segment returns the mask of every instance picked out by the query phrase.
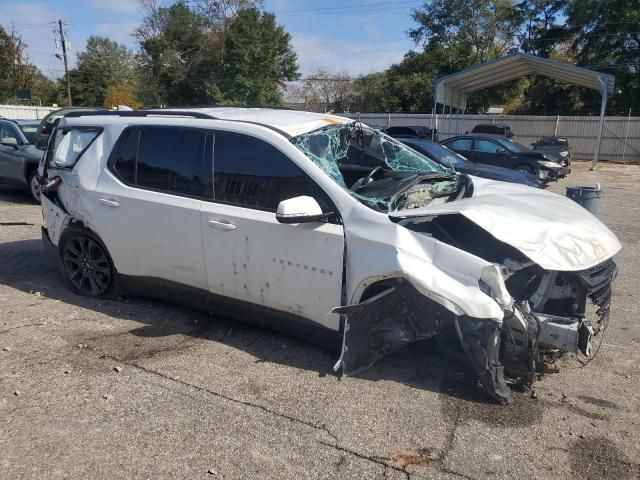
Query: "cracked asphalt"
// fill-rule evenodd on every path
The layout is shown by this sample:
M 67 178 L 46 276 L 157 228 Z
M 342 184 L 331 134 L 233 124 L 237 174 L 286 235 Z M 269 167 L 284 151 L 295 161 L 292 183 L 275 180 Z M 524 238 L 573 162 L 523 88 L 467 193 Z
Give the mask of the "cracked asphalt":
M 418 343 L 386 359 L 361 376 L 337 378 L 330 370 L 336 359 L 324 351 L 285 336 L 249 326 L 219 316 L 139 298 L 101 301 L 74 296 L 64 285 L 55 264 L 44 256 L 40 238 L 41 212 L 22 191 L 0 186 L 0 479 L 43 478 L 52 479 L 173 478 L 267 479 L 338 478 L 423 479 L 564 478 L 629 480 L 640 478 L 640 301 L 640 166 L 606 165 L 591 173 L 587 164 L 574 162 L 574 173 L 550 189 L 562 193 L 565 186 L 602 184 L 604 192 L 600 218 L 619 236 L 624 248 L 617 258 L 620 271 L 614 290 L 611 322 L 597 356 L 585 367 L 572 360 L 559 373 L 546 375 L 535 383 L 536 398 L 519 392 L 512 406 L 503 407 L 490 403 L 465 365 L 443 355 L 432 342 Z

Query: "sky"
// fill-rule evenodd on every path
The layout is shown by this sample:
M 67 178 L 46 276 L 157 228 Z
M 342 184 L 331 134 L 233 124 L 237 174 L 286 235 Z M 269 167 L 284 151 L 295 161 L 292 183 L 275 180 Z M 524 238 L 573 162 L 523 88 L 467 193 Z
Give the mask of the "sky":
M 316 0 L 263 0 L 264 10 L 275 13 L 278 22 L 292 37 L 292 44 L 297 53 L 301 72 L 304 76 L 321 68 L 337 73 L 345 72 L 353 76 L 381 70 L 401 60 L 404 54 L 414 46 L 405 33 L 412 27 L 411 10 L 423 4 L 418 0 L 327 0 L 320 2 Z M 62 53 L 60 46 L 56 46 L 54 30 L 59 18 L 63 21 L 71 47 L 69 59 L 71 68 L 75 63 L 77 53 L 82 51 L 90 35 L 106 36 L 134 50 L 138 47 L 131 33 L 143 18 L 145 11 L 140 0 L 0 0 L 0 23 L 9 31 L 13 25 L 28 46 L 25 51 L 31 61 L 46 75 L 51 78 L 62 76 L 64 69 L 62 61 L 54 56 Z M 162 4 L 171 4 L 171 0 L 162 0 Z

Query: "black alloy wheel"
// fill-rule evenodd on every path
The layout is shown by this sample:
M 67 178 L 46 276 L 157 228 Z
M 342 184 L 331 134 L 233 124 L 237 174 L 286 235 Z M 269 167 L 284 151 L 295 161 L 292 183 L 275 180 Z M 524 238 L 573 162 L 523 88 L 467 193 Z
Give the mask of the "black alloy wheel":
M 77 234 L 66 240 L 62 247 L 62 261 L 64 273 L 68 280 L 79 293 L 86 296 L 95 297 L 103 296 L 109 289 L 113 280 L 113 270 L 105 249 L 94 239 L 82 234 Z

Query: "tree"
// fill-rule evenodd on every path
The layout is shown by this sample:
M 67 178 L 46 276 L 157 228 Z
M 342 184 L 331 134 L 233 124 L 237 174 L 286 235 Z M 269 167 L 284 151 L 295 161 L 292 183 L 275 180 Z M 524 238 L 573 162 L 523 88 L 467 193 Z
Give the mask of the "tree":
M 510 0 L 431 0 L 412 12 L 412 18 L 418 25 L 409 31 L 409 35 L 416 43 L 423 46 L 425 52 L 440 51 L 439 57 L 452 73 L 465 67 L 484 62 L 501 55 L 515 47 L 514 35 L 520 24 L 521 18 Z
M 258 105 L 279 104 L 282 99 L 281 90 L 285 82 L 297 79 L 299 75 L 296 55 L 290 44 L 290 35 L 281 27 L 276 24 L 275 15 L 268 13 L 261 13 L 256 7 L 239 11 L 229 26 L 224 45 L 222 88 L 226 101 L 232 103 Z
M 139 58 L 145 87 L 142 92 L 146 102 L 156 104 L 173 104 L 184 105 L 209 103 L 212 98 L 219 97 L 215 83 L 220 59 L 219 39 L 205 35 L 205 20 L 190 9 L 186 3 L 180 1 L 168 7 L 159 7 L 152 5 L 142 24 L 136 31 L 141 50 Z
M 640 110 L 640 3 L 627 0 L 609 0 L 605 2 L 598 0 L 571 0 L 567 9 L 567 31 L 575 36 L 571 48 L 581 66 L 614 74 L 616 78 L 616 91 L 609 104 L 609 110 L 626 111 L 630 108 L 636 111 Z M 600 96 L 597 92 L 589 91 L 582 96 L 585 106 L 595 112 L 600 104 Z
M 345 72 L 335 74 L 324 69 L 320 69 L 310 74 L 302 81 L 302 86 L 289 92 L 289 96 L 296 101 L 304 104 L 305 110 L 342 112 L 349 112 L 353 94 L 353 81 L 349 75 Z
M 152 0 L 146 4 L 148 12 L 143 22 L 136 31 L 141 50 L 139 57 L 144 87 L 140 93 L 146 103 L 182 105 L 221 103 L 225 101 L 222 91 L 222 83 L 225 41 L 230 26 L 241 11 L 261 3 L 253 0 L 194 0 L 190 6 L 182 0 L 168 7 L 161 7 Z
M 104 37 L 90 36 L 84 51 L 80 52 L 77 57 L 77 66 L 70 71 L 71 90 L 75 105 L 97 106 L 103 105 L 107 88 L 111 84 L 127 85 L 134 89 L 137 82 L 137 68 L 134 55 L 126 47 Z
M 116 107 L 119 105 L 124 105 L 134 109 L 139 109 L 142 105 L 136 98 L 132 86 L 125 84 L 112 84 L 107 87 L 104 98 L 103 107 L 109 109 Z
M 23 53 L 26 46 L 21 37 L 14 29 L 9 33 L 0 25 L 0 102 L 12 102 L 17 101 L 16 95 L 18 90 L 23 90 L 27 89 L 31 91 L 32 102 L 38 101 L 45 104 L 55 100 L 56 93 L 55 88 L 55 83 L 45 77 L 36 66 L 30 63 L 28 57 Z

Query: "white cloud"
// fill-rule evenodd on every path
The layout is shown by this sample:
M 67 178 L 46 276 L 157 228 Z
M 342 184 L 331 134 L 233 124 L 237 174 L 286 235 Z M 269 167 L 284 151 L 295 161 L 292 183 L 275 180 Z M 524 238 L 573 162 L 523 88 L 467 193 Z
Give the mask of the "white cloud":
M 392 64 L 401 61 L 404 55 L 411 47 L 411 41 L 390 41 L 352 42 L 332 40 L 325 37 L 317 37 L 294 33 L 291 42 L 298 55 L 298 62 L 303 76 L 319 69 L 324 69 L 334 72 L 346 72 L 353 76 L 370 73 L 383 70 Z
M 136 44 L 135 38 L 132 36 L 136 27 L 141 23 L 137 21 L 132 22 L 114 23 L 103 23 L 97 26 L 96 31 L 98 35 L 107 37 L 112 40 L 124 45 L 131 49 L 135 48 Z
M 144 8 L 141 0 L 89 0 L 88 3 L 91 8 L 114 11 L 115 12 L 135 12 L 142 11 Z

